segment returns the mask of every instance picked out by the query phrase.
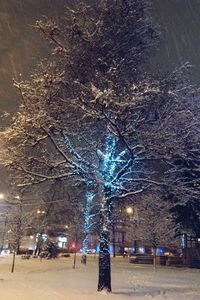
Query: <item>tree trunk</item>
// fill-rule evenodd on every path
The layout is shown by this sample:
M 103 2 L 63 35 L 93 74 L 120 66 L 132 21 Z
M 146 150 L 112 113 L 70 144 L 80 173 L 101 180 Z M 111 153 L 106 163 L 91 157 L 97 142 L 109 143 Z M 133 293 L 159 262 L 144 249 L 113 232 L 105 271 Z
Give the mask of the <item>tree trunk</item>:
M 114 220 L 112 225 L 113 225 L 112 229 L 113 227 L 113 257 L 116 257 L 116 248 L 115 235 L 115 225 Z
M 137 240 L 135 240 L 134 243 L 134 247 L 135 249 L 134 254 L 137 254 L 138 250 L 137 244 Z
M 75 244 L 74 260 L 73 265 L 74 270 L 76 266 L 76 262 L 77 250 L 78 236 L 78 234 L 77 229 L 76 229 Z
M 13 257 L 12 266 L 11 273 L 15 272 L 14 271 L 15 263 L 15 258 L 16 250 L 14 249 L 13 253 Z
M 77 250 L 75 246 L 74 258 L 73 267 L 75 270 L 76 262 L 76 258 Z
M 87 259 L 88 242 L 88 234 L 89 233 L 85 232 L 85 236 L 83 242 L 82 252 L 81 263 L 86 265 Z
M 81 263 L 86 264 L 87 258 L 88 243 L 89 239 L 88 238 L 89 230 L 91 226 L 91 216 L 92 202 L 95 194 L 94 193 L 90 191 L 91 192 L 87 192 L 86 197 L 86 205 L 84 211 L 84 234 L 83 245 L 82 254 Z
M 110 258 L 110 254 L 108 250 L 106 250 L 106 247 L 102 247 L 102 249 L 100 245 L 99 261 L 99 276 L 98 287 L 98 291 L 107 290 L 105 291 L 111 292 L 111 277 Z
M 20 254 L 20 241 L 21 243 L 20 239 L 20 237 L 17 241 L 17 245 L 16 252 L 17 255 Z
M 8 212 L 7 210 L 4 224 L 4 230 L 3 231 L 1 244 L 0 253 L 1 254 L 3 250 L 4 246 L 6 231 L 6 230 L 8 215 L 7 217 Z
M 111 275 L 110 254 L 109 248 L 110 240 L 110 205 L 109 201 L 105 199 L 104 197 L 102 202 L 101 217 L 101 222 L 100 237 L 100 241 L 99 262 L 99 270 L 98 289 L 96 290 L 100 291 L 104 290 L 108 292 L 111 292 Z
M 125 233 L 123 230 L 122 235 L 122 255 L 124 259 L 125 257 Z M 124 231 L 124 228 L 123 229 Z
M 156 248 L 153 248 L 153 262 L 154 272 L 156 272 Z

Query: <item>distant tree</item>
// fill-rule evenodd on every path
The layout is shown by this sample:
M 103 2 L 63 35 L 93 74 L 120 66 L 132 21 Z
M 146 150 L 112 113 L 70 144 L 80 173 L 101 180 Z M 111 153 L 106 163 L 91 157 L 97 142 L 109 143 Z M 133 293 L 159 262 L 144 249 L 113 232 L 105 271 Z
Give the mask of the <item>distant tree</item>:
M 37 193 L 37 198 L 38 200 L 33 203 L 33 208 L 29 210 L 29 226 L 31 234 L 35 235 L 37 242 L 36 244 L 35 255 L 39 255 L 42 249 L 47 237 L 52 235 L 57 236 L 61 233 L 67 235 L 70 227 L 77 225 L 76 211 L 79 211 L 79 216 L 78 220 L 79 224 L 79 231 L 83 232 L 83 218 L 84 196 L 84 191 L 72 190 L 70 182 L 63 184 L 63 182 L 55 181 L 57 182 L 50 183 L 40 187 L 39 191 Z M 76 203 L 76 208 L 74 202 L 79 200 L 79 208 Z M 78 200 L 74 200 L 76 196 Z M 80 211 L 81 206 L 81 213 Z
M 12 273 L 14 272 L 15 264 L 15 256 L 20 253 L 20 245 L 28 224 L 28 217 L 25 210 L 23 208 L 23 191 L 20 196 L 18 195 L 7 201 L 8 209 L 9 207 L 8 212 L 6 218 L 6 226 L 5 228 L 7 231 L 8 248 L 12 251 L 13 255 L 12 267 L 11 271 Z
M 36 26 L 53 47 L 51 60 L 42 62 L 30 82 L 14 82 L 20 93 L 22 102 L 19 111 L 14 118 L 13 123 L 2 135 L 5 147 L 4 163 L 15 175 L 15 184 L 22 186 L 39 184 L 50 181 L 74 179 L 74 187 L 77 182 L 82 182 L 87 186 L 91 184 L 100 204 L 100 242 L 98 291 L 104 290 L 111 291 L 110 259 L 109 247 L 111 227 L 112 205 L 114 199 L 120 199 L 143 192 L 152 185 L 164 184 L 155 174 L 155 170 L 160 174 L 169 167 L 175 170 L 172 158 L 176 153 L 183 154 L 185 150 L 183 146 L 185 136 L 189 132 L 188 126 L 183 135 L 178 134 L 177 128 L 183 125 L 178 117 L 186 118 L 188 111 L 188 105 L 192 106 L 191 89 L 187 81 L 188 64 L 161 79 L 152 79 L 145 71 L 144 66 L 151 49 L 156 43 L 158 34 L 152 23 L 149 11 L 149 1 L 125 0 L 113 1 L 103 0 L 90 6 L 78 1 L 77 6 L 68 7 L 64 27 L 50 20 L 38 21 Z M 163 160 L 164 168 L 157 163 Z
M 132 226 L 135 221 L 137 218 L 137 210 L 135 205 L 135 201 L 133 201 L 133 199 L 127 197 L 127 199 L 122 199 L 120 202 L 117 198 L 116 201 L 113 201 L 112 210 L 112 217 L 111 221 L 112 229 L 112 239 L 113 253 L 113 257 L 115 257 L 117 253 L 123 255 L 125 254 L 124 249 L 126 247 L 130 248 L 128 247 L 132 246 Z
M 7 233 L 9 248 L 17 254 L 19 254 L 20 246 L 24 231 L 24 225 L 23 221 L 24 217 L 23 218 L 21 208 L 17 207 L 13 208 L 15 209 L 11 209 L 11 211 L 8 216 L 7 223 Z
M 13 193 L 12 192 L 6 202 L 7 208 L 6 224 L 7 236 L 9 244 L 10 249 L 14 251 L 17 254 L 19 254 L 21 241 L 24 234 L 28 225 L 28 216 L 23 206 L 24 197 L 23 192 L 16 195 L 15 197 Z
M 170 178 L 170 190 L 168 187 L 167 191 L 168 195 L 171 199 L 171 203 L 173 203 L 173 207 L 172 209 L 176 217 L 176 221 L 180 224 L 180 231 L 184 232 L 196 239 L 200 236 L 200 203 L 199 199 L 200 185 L 200 165 L 198 143 L 189 141 L 189 148 L 184 157 L 177 157 L 175 162 L 177 169 L 176 176 L 172 173 L 169 174 Z M 194 132 L 194 138 L 196 134 Z M 195 149 L 191 148 L 195 147 Z
M 154 264 L 153 262 L 155 272 L 156 268 L 156 250 L 158 246 L 177 246 L 178 244 L 176 237 L 176 232 L 178 228 L 173 215 L 170 212 L 170 206 L 167 202 L 162 200 L 159 195 L 153 194 L 145 195 L 142 200 L 138 203 L 137 207 L 138 219 L 134 224 L 132 228 L 134 238 L 143 242 L 145 242 L 151 246 L 153 250 Z

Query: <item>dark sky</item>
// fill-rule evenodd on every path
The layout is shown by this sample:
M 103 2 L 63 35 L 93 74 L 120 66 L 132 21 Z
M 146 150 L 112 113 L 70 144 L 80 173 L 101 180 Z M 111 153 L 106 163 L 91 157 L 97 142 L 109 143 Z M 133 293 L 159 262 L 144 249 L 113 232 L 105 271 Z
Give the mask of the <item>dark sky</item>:
M 27 77 L 31 72 L 32 67 L 36 64 L 37 59 L 46 56 L 47 51 L 44 46 L 45 44 L 39 34 L 33 27 L 35 21 L 45 15 L 56 18 L 58 14 L 62 14 L 64 5 L 67 3 L 67 0 L 0 0 L 0 33 L 1 37 L 0 50 L 0 113 L 6 109 L 10 112 L 14 111 L 18 102 L 17 100 L 17 96 L 12 85 L 12 77 L 19 79 L 19 74 L 22 74 L 23 79 Z
M 63 13 L 63 8 L 70 0 L 0 0 L 0 33 L 1 37 L 0 50 L 0 114 L 4 111 L 13 112 L 16 108 L 18 102 L 16 93 L 12 85 L 12 77 L 19 79 L 19 74 L 22 73 L 22 78 L 26 78 L 31 72 L 32 68 L 40 57 L 44 57 L 48 55 L 43 41 L 38 32 L 36 32 L 32 25 L 44 15 L 56 18 Z M 200 65 L 200 0 L 153 0 L 153 11 L 155 20 L 161 25 L 162 32 L 162 43 L 160 49 L 152 59 L 152 71 L 159 69 L 164 70 L 170 69 L 186 61 L 190 61 L 195 66 L 192 77 L 194 81 L 199 81 Z M 4 122 L 1 117 L 1 124 Z
M 0 126 L 4 126 L 5 121 L 1 114 L 5 111 L 12 112 L 16 111 L 18 103 L 18 96 L 12 85 L 12 78 L 19 79 L 19 74 L 22 73 L 22 79 L 25 79 L 31 72 L 38 59 L 48 56 L 47 46 L 43 41 L 38 32 L 36 32 L 32 25 L 44 15 L 56 18 L 63 14 L 63 7 L 71 0 L 0 0 L 0 35 L 1 39 L 0 46 Z M 193 82 L 200 82 L 200 0 L 153 0 L 153 14 L 156 21 L 160 24 L 162 31 L 162 40 L 159 51 L 151 58 L 151 69 L 154 73 L 158 69 L 164 72 L 171 69 L 187 61 L 194 65 L 192 76 Z M 0 182 L 0 190 L 1 188 L 1 180 Z

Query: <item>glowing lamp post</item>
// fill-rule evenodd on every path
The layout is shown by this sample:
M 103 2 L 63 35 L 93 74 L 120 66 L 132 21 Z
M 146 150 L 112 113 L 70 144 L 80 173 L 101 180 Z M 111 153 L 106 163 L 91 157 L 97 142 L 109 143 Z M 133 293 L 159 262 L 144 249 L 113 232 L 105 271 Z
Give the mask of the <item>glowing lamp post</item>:
M 39 208 L 37 211 L 38 216 L 40 214 L 45 214 L 45 213 L 44 209 L 42 212 Z
M 126 212 L 129 216 L 133 215 L 134 211 L 132 207 L 128 207 L 126 208 Z
M 4 198 L 4 194 L 2 193 L 0 193 L 0 200 L 3 200 Z
M 127 218 L 125 216 L 124 223 L 124 228 L 125 226 L 122 239 L 123 247 L 123 257 L 125 257 L 125 233 L 127 224 L 126 223 L 127 219 L 126 221 Z M 125 209 L 125 213 L 128 215 L 129 219 L 129 221 L 131 220 L 131 216 L 135 215 L 134 214 L 134 210 L 133 207 L 129 206 L 128 205 Z
M 36 213 L 37 213 L 38 222 L 40 219 L 39 226 L 39 232 L 36 236 L 36 246 L 34 251 L 34 255 L 39 255 L 41 250 L 41 246 L 43 241 L 42 233 L 43 235 L 42 229 L 44 225 L 43 223 L 45 218 L 45 211 L 43 210 L 37 209 Z

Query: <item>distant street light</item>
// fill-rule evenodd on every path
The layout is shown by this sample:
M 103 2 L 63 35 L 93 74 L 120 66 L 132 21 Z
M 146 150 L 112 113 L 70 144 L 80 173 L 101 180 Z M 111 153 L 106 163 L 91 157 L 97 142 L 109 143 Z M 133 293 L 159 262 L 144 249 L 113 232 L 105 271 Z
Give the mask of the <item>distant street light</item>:
M 0 200 L 4 199 L 4 194 L 2 193 L 0 193 Z
M 132 207 L 127 207 L 126 209 L 126 213 L 129 215 L 133 215 L 134 211 Z
M 42 212 L 39 208 L 37 211 L 37 214 L 45 214 L 45 213 L 44 209 Z

